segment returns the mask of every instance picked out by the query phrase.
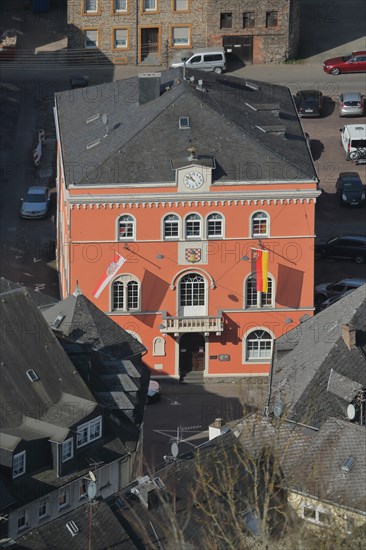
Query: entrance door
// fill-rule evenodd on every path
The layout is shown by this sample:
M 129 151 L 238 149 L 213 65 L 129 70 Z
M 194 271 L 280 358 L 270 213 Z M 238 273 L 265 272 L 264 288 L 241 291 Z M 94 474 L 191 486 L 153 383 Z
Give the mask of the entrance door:
M 158 60 L 159 29 L 151 27 L 147 28 L 141 28 L 141 62 L 146 61 L 153 63 L 156 63 Z
M 252 44 L 253 40 L 253 37 L 248 35 L 249 36 L 223 36 L 223 45 L 227 53 L 230 53 L 235 55 L 245 63 L 252 63 L 253 59 L 253 48 Z
M 203 372 L 205 369 L 205 340 L 202 334 L 196 333 L 183 334 L 179 342 L 179 371 L 181 377 L 192 371 L 199 371 Z

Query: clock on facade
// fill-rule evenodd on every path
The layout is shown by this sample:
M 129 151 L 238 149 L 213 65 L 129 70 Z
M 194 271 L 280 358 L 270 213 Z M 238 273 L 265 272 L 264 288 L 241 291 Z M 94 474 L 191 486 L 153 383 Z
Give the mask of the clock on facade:
M 193 171 L 186 174 L 183 179 L 184 185 L 188 188 L 193 190 L 199 188 L 203 185 L 204 181 L 203 175 L 201 173 L 194 171 Z

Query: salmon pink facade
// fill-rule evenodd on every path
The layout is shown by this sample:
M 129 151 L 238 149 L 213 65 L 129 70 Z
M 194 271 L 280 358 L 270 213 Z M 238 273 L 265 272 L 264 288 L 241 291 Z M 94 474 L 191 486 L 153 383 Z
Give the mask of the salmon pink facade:
M 210 112 L 217 143 L 230 139 L 233 145 L 215 152 L 210 143 L 211 133 L 194 132 L 193 121 L 201 115 L 202 99 L 190 82 L 175 81 L 177 95 L 162 102 L 162 93 L 147 103 L 135 102 L 144 112 L 144 127 L 137 136 L 139 118 L 136 122 L 136 133 L 127 141 L 122 135 L 115 154 L 124 159 L 119 169 L 119 180 L 95 161 L 93 176 L 82 177 L 82 168 L 70 177 L 70 150 L 66 128 L 62 93 L 57 97 L 55 110 L 58 139 L 58 241 L 57 256 L 62 298 L 72 293 L 78 284 L 84 294 L 116 322 L 142 342 L 149 349 L 144 359 L 154 375 L 167 376 L 183 379 L 193 371 L 208 377 L 267 375 L 270 368 L 273 341 L 313 314 L 314 219 L 318 182 L 310 160 L 306 166 L 290 165 L 269 155 L 259 160 L 251 151 L 264 146 L 250 134 L 245 137 L 251 142 L 237 149 L 238 116 L 223 122 L 223 131 L 219 131 L 215 119 L 220 113 Z M 253 249 L 268 251 L 267 292 L 258 292 L 252 263 Z M 141 164 L 124 176 L 134 153 L 133 140 L 143 140 L 146 145 L 147 154 L 158 159 L 154 165 L 140 148 Z M 303 155 L 309 154 L 299 121 L 295 118 Z M 240 162 L 240 174 L 225 167 L 233 165 L 232 155 Z M 188 119 L 189 129 L 180 129 L 180 113 Z M 160 133 L 152 127 L 158 117 L 162 116 Z M 170 131 L 178 137 L 167 135 L 170 118 L 175 120 Z M 94 146 L 98 156 L 107 141 Z M 286 94 L 283 109 L 292 109 Z M 163 103 L 151 114 L 151 108 L 159 102 Z M 217 83 L 212 76 L 212 88 Z

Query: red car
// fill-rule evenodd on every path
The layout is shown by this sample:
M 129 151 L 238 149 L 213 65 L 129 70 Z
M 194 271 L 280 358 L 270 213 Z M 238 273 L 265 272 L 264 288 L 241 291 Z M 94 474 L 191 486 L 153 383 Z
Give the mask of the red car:
M 323 66 L 324 71 L 328 73 L 333 75 L 337 75 L 342 73 L 355 72 L 366 72 L 366 51 L 356 51 L 344 56 L 332 58 L 324 61 Z

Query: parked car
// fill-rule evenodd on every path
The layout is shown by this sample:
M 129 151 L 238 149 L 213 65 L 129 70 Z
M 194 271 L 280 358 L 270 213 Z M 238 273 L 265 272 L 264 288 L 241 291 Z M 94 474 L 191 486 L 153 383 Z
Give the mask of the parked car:
M 357 172 L 343 172 L 340 173 L 336 183 L 336 191 L 338 195 L 341 205 L 346 206 L 359 206 L 365 204 L 365 190 L 359 175 Z
M 365 263 L 366 257 L 366 235 L 351 235 L 347 236 L 343 236 L 331 238 L 325 243 L 315 243 L 315 254 L 325 258 L 338 258 L 352 260 L 359 264 Z
M 338 99 L 339 105 L 339 117 L 348 116 L 362 116 L 364 113 L 364 99 L 360 92 L 349 92 L 338 95 Z
M 346 278 L 334 283 L 324 283 L 320 284 L 315 287 L 315 300 L 317 304 L 323 304 L 327 301 L 336 297 L 342 297 L 346 293 L 354 290 L 365 284 L 366 284 L 366 278 Z M 331 305 L 330 303 L 327 305 Z
M 318 310 L 321 311 L 329 307 L 354 291 L 355 290 L 354 288 L 338 295 L 335 295 L 323 301 L 319 304 L 318 305 Z
M 154 380 L 150 380 L 148 389 L 147 398 L 147 403 L 150 403 L 159 400 L 161 396 L 160 388 L 160 384 L 156 381 Z
M 321 116 L 322 110 L 323 101 L 323 97 L 322 93 L 316 90 L 303 90 L 298 92 L 295 97 L 295 101 L 299 117 L 317 117 Z
M 328 59 L 324 61 L 323 66 L 324 71 L 329 74 L 336 75 L 343 73 L 358 72 L 362 72 L 366 71 L 366 51 L 356 51 L 341 57 L 337 57 Z
M 30 186 L 24 198 L 22 198 L 22 204 L 20 210 L 20 216 L 23 218 L 28 218 L 33 219 L 46 217 L 48 212 L 50 200 L 50 191 L 48 187 L 44 186 Z
M 341 144 L 345 151 L 346 155 L 346 160 L 353 160 L 358 158 L 358 153 L 362 150 L 366 148 L 366 124 L 359 124 L 355 125 L 346 125 L 340 129 L 341 137 Z

